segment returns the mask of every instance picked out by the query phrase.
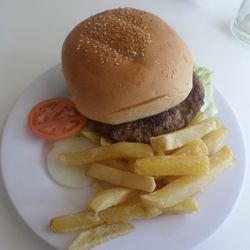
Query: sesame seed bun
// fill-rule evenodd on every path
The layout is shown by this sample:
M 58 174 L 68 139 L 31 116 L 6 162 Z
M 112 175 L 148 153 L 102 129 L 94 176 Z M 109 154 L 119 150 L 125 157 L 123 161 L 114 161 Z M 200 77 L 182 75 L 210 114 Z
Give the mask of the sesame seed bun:
M 82 22 L 73 29 L 65 40 L 62 51 L 62 64 L 64 76 L 77 106 L 80 112 L 90 119 L 109 124 L 118 124 L 133 121 L 160 113 L 177 105 L 187 97 L 192 88 L 193 62 L 190 52 L 186 45 L 173 29 L 156 15 L 140 10 L 128 8 L 120 8 L 106 11 L 90 17 Z

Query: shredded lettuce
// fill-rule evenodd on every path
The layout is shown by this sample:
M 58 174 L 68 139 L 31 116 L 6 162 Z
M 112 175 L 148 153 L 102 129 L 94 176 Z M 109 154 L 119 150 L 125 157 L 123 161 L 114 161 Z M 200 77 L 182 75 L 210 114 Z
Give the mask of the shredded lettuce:
M 203 85 L 205 93 L 204 105 L 202 106 L 201 111 L 205 113 L 207 118 L 208 117 L 215 115 L 218 111 L 217 111 L 213 95 L 212 75 L 214 73 L 204 67 L 195 67 L 195 71 L 199 77 Z

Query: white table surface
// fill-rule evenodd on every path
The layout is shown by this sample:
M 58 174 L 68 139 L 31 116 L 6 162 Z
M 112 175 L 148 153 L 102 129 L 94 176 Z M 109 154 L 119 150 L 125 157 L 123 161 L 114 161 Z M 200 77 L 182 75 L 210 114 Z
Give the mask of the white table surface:
M 250 137 L 250 115 L 249 111 L 250 103 L 250 47 L 244 46 L 231 35 L 229 26 L 239 6 L 241 1 L 234 0 L 228 1 L 202 0 L 146 0 L 142 1 L 98 0 L 89 1 L 79 0 L 70 1 L 66 0 L 41 1 L 23 0 L 0 0 L 0 98 L 0 128 L 2 133 L 5 121 L 12 107 L 20 94 L 31 81 L 47 69 L 60 62 L 60 54 L 63 41 L 68 32 L 82 19 L 101 10 L 114 7 L 133 6 L 154 12 L 163 18 L 180 33 L 191 49 L 197 64 L 206 66 L 214 71 L 214 83 L 227 99 L 238 116 L 247 144 L 247 153 L 249 153 Z M 250 209 L 250 172 L 248 171 L 244 188 L 239 201 L 232 214 L 223 226 L 207 240 L 195 248 L 195 250 L 246 250 L 250 249 L 250 239 L 249 235 L 250 219 L 249 213 Z M 40 239 L 29 229 L 16 212 L 9 199 L 0 176 L 0 249 L 15 250 L 52 250 L 52 248 Z

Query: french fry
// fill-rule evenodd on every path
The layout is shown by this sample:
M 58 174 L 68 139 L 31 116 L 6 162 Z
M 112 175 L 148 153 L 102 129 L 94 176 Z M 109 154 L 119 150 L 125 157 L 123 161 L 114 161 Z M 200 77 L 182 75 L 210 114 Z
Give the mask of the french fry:
M 131 172 L 134 172 L 134 164 L 135 160 L 129 160 L 127 166 L 128 169 L 127 170 Z
M 208 174 L 209 170 L 209 161 L 208 157 L 204 155 L 198 156 L 191 155 L 186 156 L 180 155 L 172 155 L 168 156 L 156 156 L 144 158 L 136 160 L 134 166 L 134 170 L 137 174 L 142 175 L 156 176 L 177 175 L 204 175 Z
M 114 159 L 110 160 L 106 160 L 99 162 L 99 163 L 115 168 L 127 171 L 130 170 L 128 166 L 128 161 L 120 159 Z
M 92 183 L 94 183 L 93 187 L 94 187 L 96 192 L 94 193 L 97 194 L 99 192 L 101 192 L 107 189 L 109 189 L 117 187 L 118 186 L 116 186 L 112 184 L 102 180 L 96 179 L 93 178 L 94 182 Z
M 228 146 L 224 146 L 220 151 L 210 157 L 210 171 L 208 175 L 204 176 L 189 176 L 181 177 L 162 188 L 150 194 L 146 194 L 141 196 L 142 201 L 145 206 L 162 208 L 174 206 L 188 198 L 203 189 L 206 185 L 212 181 L 226 170 L 233 162 L 233 155 L 230 148 Z
M 124 171 L 107 166 L 97 163 L 95 163 L 91 165 L 91 167 L 87 170 L 86 175 L 87 175 L 97 179 L 103 180 L 116 185 L 144 191 L 148 192 L 152 192 L 155 189 L 156 185 L 154 178 L 150 176 L 140 176 L 134 173 Z
M 160 180 L 164 183 L 165 183 L 164 187 L 166 184 L 170 184 L 168 183 L 175 181 L 173 180 L 178 180 L 176 179 L 183 177 L 181 176 L 174 176 L 168 175 L 170 176 L 165 176 Z
M 156 152 L 175 149 L 181 147 L 190 142 L 194 140 L 202 137 L 212 131 L 216 129 L 220 126 L 220 123 L 218 119 L 214 117 L 212 117 L 191 126 L 185 128 L 168 134 L 162 135 L 155 137 L 151 137 L 150 140 L 153 150 Z
M 108 189 L 98 193 L 88 201 L 88 206 L 97 213 L 100 211 L 105 209 L 123 202 L 131 198 L 135 193 L 136 192 L 132 190 L 127 188 L 116 187 L 114 188 Z
M 132 220 L 147 219 L 161 215 L 180 214 L 187 214 L 198 211 L 198 204 L 192 196 L 201 191 L 211 182 L 226 170 L 235 161 L 229 146 L 223 146 L 227 131 L 216 117 L 206 118 L 204 113 L 199 112 L 186 128 L 164 135 L 150 138 L 151 146 L 147 144 L 126 142 L 114 143 L 87 128 L 82 131 L 84 136 L 97 143 L 98 147 L 76 152 L 64 153 L 60 155 L 61 161 L 68 165 L 74 166 L 91 165 L 85 174 L 94 178 L 93 184 L 96 188 L 96 193 L 88 202 L 89 210 L 78 213 L 55 217 L 50 222 L 51 231 L 61 233 L 79 230 L 85 230 L 69 246 L 68 250 L 82 250 L 89 249 L 103 242 L 125 234 L 134 230 L 134 225 L 124 223 Z M 148 194 L 138 194 L 138 190 L 150 193 Z
M 58 233 L 73 232 L 71 231 L 83 230 L 98 226 L 104 224 L 104 222 L 101 218 L 96 215 L 94 211 L 83 211 L 83 212 L 66 215 L 60 216 L 53 218 L 50 222 L 50 227 L 51 231 Z
M 61 154 L 60 157 L 61 161 L 67 165 L 78 166 L 89 164 L 95 162 L 99 162 L 104 160 L 117 159 L 132 159 L 141 158 L 149 156 L 153 156 L 153 152 L 151 147 L 146 144 L 138 143 L 120 142 L 114 144 L 92 148 L 85 150 L 77 152 L 65 153 Z
M 193 198 L 189 198 L 172 207 L 168 207 L 164 208 L 161 209 L 162 213 L 162 215 L 167 214 L 185 214 L 192 213 L 198 211 L 198 205 L 197 201 Z
M 154 155 L 157 156 L 164 156 L 165 155 L 164 151 L 160 151 L 158 152 L 154 152 Z
M 160 151 L 160 155 L 172 155 L 173 154 L 181 148 L 177 148 L 177 149 L 170 150 Z M 158 152 L 154 152 L 154 155 L 159 155 Z M 161 153 L 164 152 L 164 154 Z
M 161 177 L 157 177 L 156 179 L 155 177 L 156 185 L 156 189 L 154 190 L 157 190 L 164 187 L 166 184 L 164 180 L 163 179 L 164 177 L 159 178 Z
M 181 148 L 176 151 L 173 155 L 197 155 L 208 155 L 208 150 L 207 146 L 204 141 L 200 139 L 197 139 L 187 144 Z
M 102 185 L 99 180 L 95 179 L 92 180 L 92 185 L 95 190 L 96 194 L 99 192 L 103 191 L 104 189 Z
M 82 133 L 85 137 L 98 145 L 100 144 L 100 138 L 101 138 L 100 134 L 99 134 L 96 132 L 92 131 L 87 127 L 85 127 L 82 131 Z
M 154 208 L 142 207 L 142 203 L 140 199 L 139 199 L 134 198 L 131 202 L 129 201 L 113 207 L 108 208 L 104 210 L 100 211 L 99 215 L 106 223 L 110 224 L 123 222 L 127 222 L 132 220 L 143 219 L 148 219 L 157 216 L 161 214 L 161 210 L 157 208 Z
M 130 207 L 113 207 L 107 210 L 101 210 L 100 215 L 104 221 L 108 224 L 112 224 L 117 223 L 130 221 L 134 220 L 147 219 L 158 216 L 161 214 L 161 210 L 157 208 L 152 208 L 146 207 L 144 208 L 140 206 L 134 206 Z
M 209 133 L 203 137 L 202 138 L 202 139 L 205 143 L 207 146 L 209 155 L 215 154 L 217 152 L 223 147 L 224 143 L 228 131 L 225 127 L 221 127 Z
M 131 224 L 126 223 L 122 223 L 120 224 L 104 225 L 97 227 L 84 231 L 78 235 L 78 237 L 72 242 L 68 248 L 68 250 L 87 250 L 91 249 L 95 246 L 104 242 L 115 238 L 129 233 L 131 232 L 136 228 Z
M 112 144 L 114 143 L 110 140 L 104 137 L 101 137 L 100 140 L 100 145 L 103 146 Z
M 206 118 L 206 116 L 204 112 L 198 112 L 192 120 L 188 126 L 191 126 L 200 122 Z

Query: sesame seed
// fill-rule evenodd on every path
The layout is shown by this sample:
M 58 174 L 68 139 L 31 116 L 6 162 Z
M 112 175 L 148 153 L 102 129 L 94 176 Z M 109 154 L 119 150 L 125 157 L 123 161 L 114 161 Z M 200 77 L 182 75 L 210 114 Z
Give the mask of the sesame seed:
M 96 15 L 87 19 L 81 26 L 81 31 L 80 38 L 86 37 L 85 44 L 88 44 L 88 49 L 94 50 L 94 53 L 98 55 L 101 61 L 108 62 L 109 58 L 113 57 L 116 65 L 123 61 L 124 59 L 133 62 L 138 55 L 143 57 L 147 46 L 153 41 L 150 33 L 145 31 L 148 29 L 148 25 L 143 21 L 145 18 L 149 21 L 149 16 L 145 13 L 138 15 L 138 10 L 134 10 L 129 8 L 121 8 L 114 11 L 107 11 L 103 14 Z M 85 42 L 81 38 L 78 43 Z M 77 45 L 81 47 L 81 44 Z

